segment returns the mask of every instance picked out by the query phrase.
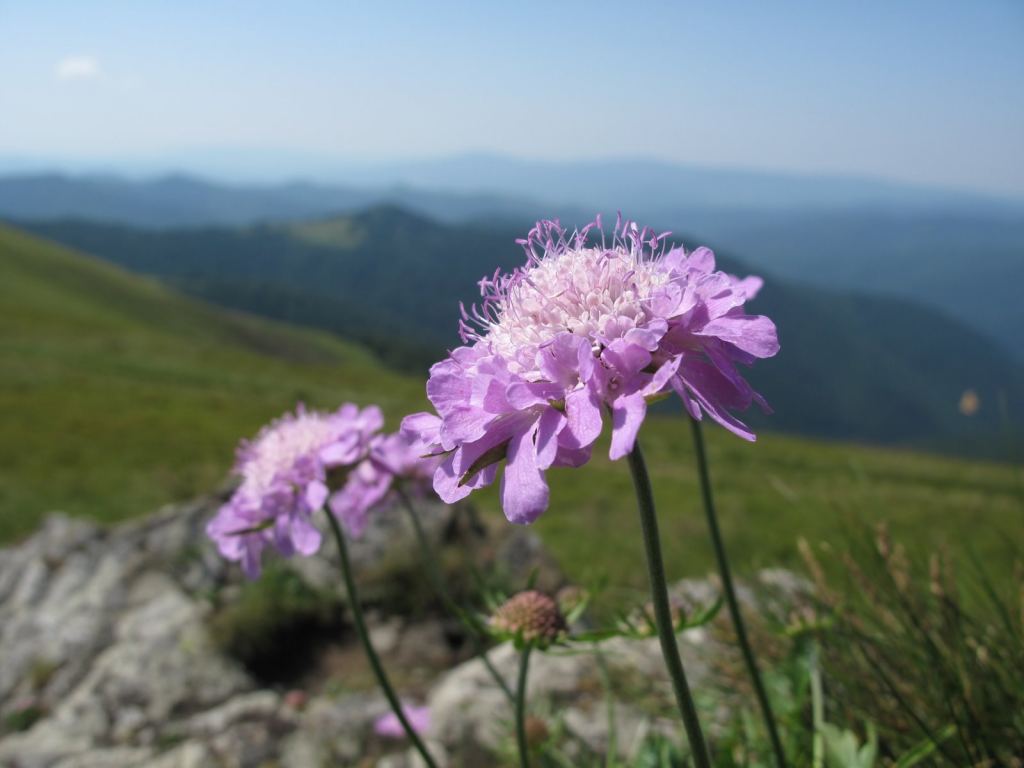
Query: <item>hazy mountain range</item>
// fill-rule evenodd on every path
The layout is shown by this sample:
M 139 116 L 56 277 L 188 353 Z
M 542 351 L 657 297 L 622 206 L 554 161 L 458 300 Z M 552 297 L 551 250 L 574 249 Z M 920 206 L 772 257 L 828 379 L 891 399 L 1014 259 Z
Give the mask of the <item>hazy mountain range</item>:
M 531 159 L 492 153 L 470 153 L 434 158 L 395 160 L 372 160 L 338 157 L 308 152 L 209 148 L 133 158 L 92 159 L 0 157 L 0 174 L 38 174 L 55 168 L 72 169 L 77 175 L 101 173 L 132 178 L 150 178 L 178 174 L 217 179 L 245 186 L 257 184 L 277 186 L 288 180 L 303 179 L 322 185 L 382 189 L 406 186 L 424 190 L 516 198 L 557 206 L 575 205 L 587 210 L 641 209 L 644 216 L 676 216 L 710 208 L 725 208 L 804 211 L 862 207 L 968 211 L 995 207 L 1019 213 L 1024 209 L 1024 198 L 1004 198 L 984 193 L 934 187 L 853 174 L 807 174 L 677 163 L 646 157 L 562 160 Z
M 751 268 L 826 288 L 911 299 L 929 306 L 988 336 L 1024 362 L 1024 309 L 1017 286 L 1024 282 L 1024 205 L 960 192 L 937 191 L 873 180 L 807 177 L 687 168 L 645 161 L 614 161 L 583 163 L 541 163 L 483 156 L 417 163 L 350 167 L 347 186 L 303 182 L 280 184 L 221 184 L 183 175 L 137 180 L 108 176 L 70 176 L 58 174 L 0 177 L 0 217 L 28 222 L 71 218 L 159 229 L 202 226 L 248 226 L 259 222 L 303 220 L 362 210 L 381 203 L 393 204 L 446 223 L 469 223 L 520 233 L 536 218 L 556 216 L 569 223 L 588 222 L 598 209 L 614 216 L 615 207 L 655 227 L 673 230 L 688 245 L 705 244 L 740 255 Z

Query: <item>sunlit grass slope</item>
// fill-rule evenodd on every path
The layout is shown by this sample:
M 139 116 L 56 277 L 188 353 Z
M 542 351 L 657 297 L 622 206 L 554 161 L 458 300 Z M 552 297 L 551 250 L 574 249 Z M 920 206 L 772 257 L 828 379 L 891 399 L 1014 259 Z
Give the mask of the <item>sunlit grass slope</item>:
M 1024 494 L 1020 469 L 883 449 L 765 434 L 754 444 L 746 443 L 713 426 L 706 430 L 712 477 L 720 520 L 730 553 L 742 570 L 798 563 L 797 537 L 843 549 L 851 536 L 861 536 L 878 521 L 887 521 L 894 539 L 904 542 L 913 557 L 944 550 L 957 557 L 971 549 L 994 569 L 992 575 L 1003 574 L 1024 546 Z M 604 443 L 584 471 L 556 470 L 549 473 L 553 504 L 540 525 L 546 539 L 557 543 L 563 559 L 574 564 L 577 576 L 596 582 L 604 572 L 610 585 L 646 586 L 640 534 L 631 480 L 624 462 L 609 462 Z M 714 566 L 699 490 L 689 428 L 679 421 L 660 419 L 646 423 L 641 435 L 654 489 L 670 576 L 681 577 L 708 573 Z M 825 567 L 838 566 L 825 554 Z
M 173 294 L 153 281 L 128 274 L 102 262 L 0 226 L 0 473 L 0 540 L 30 531 L 45 512 L 58 509 L 107 521 L 141 514 L 169 501 L 188 497 L 220 484 L 230 466 L 236 441 L 300 400 L 312 406 L 330 406 L 346 399 L 374 399 L 395 416 L 421 399 L 421 384 L 386 371 L 368 353 L 319 332 L 302 331 L 217 309 Z
M 145 513 L 162 504 L 208 490 L 224 479 L 237 440 L 298 401 L 329 408 L 346 399 L 381 403 L 394 427 L 404 413 L 423 406 L 422 379 L 395 375 L 362 350 L 322 334 L 235 315 L 178 296 L 153 283 L 85 256 L 0 227 L 0 526 L 0 541 L 29 532 L 47 511 L 59 509 L 109 522 Z M 1007 564 L 1024 541 L 1024 507 L 1019 472 L 1008 467 L 765 434 L 754 446 L 708 427 L 709 451 L 723 526 L 739 569 L 794 562 L 796 537 L 834 541 L 858 519 L 891 521 L 894 533 L 919 552 L 938 546 L 961 552 L 968 544 L 989 561 Z M 633 492 L 625 462 L 610 463 L 603 444 L 585 469 L 551 471 L 552 505 L 537 527 L 572 576 L 588 581 L 604 573 L 614 585 L 643 586 L 645 578 Z M 659 506 L 666 557 L 672 576 L 704 574 L 712 563 L 697 492 L 689 430 L 679 419 L 650 419 L 642 434 Z M 477 496 L 488 520 L 502 526 L 495 488 Z

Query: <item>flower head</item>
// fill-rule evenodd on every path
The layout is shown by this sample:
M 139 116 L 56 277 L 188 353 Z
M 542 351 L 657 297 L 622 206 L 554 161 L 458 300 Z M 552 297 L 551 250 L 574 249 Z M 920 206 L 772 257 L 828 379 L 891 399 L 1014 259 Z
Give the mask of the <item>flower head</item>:
M 329 502 L 332 510 L 351 530 L 379 497 L 374 490 L 383 482 L 364 466 L 372 440 L 384 422 L 379 408 L 373 406 L 360 410 L 356 405 L 346 404 L 334 413 L 310 412 L 301 406 L 264 427 L 252 441 L 243 442 L 239 449 L 235 470 L 242 480 L 237 490 L 207 526 L 207 533 L 216 543 L 222 555 L 232 561 L 241 561 L 244 570 L 251 578 L 259 574 L 262 549 L 270 545 L 286 557 L 296 553 L 309 556 L 318 550 L 321 540 L 320 532 L 312 523 L 311 516 Z
M 776 329 L 770 318 L 745 314 L 742 306 L 760 290 L 760 277 L 740 279 L 715 269 L 714 255 L 705 247 L 689 253 L 667 245 L 666 236 L 619 219 L 608 243 L 598 220 L 571 236 L 555 222 L 539 222 L 522 243 L 528 257 L 524 266 L 507 275 L 498 272 L 480 281 L 482 304 L 464 312 L 460 327 L 464 344 L 432 368 L 426 391 L 437 414 L 417 413 L 403 421 L 403 433 L 428 453 L 442 457 L 433 478 L 434 489 L 449 504 L 494 481 L 500 461 L 505 460 L 500 497 L 507 517 L 514 523 L 530 523 L 549 505 L 545 471 L 553 466 L 580 466 L 588 460 L 592 446 L 603 429 L 603 409 L 611 413 L 611 458 L 618 459 L 631 452 L 650 400 L 675 391 L 692 419 L 707 415 L 742 438 L 753 440 L 755 435 L 732 413 L 756 403 L 768 411 L 767 405 L 736 369 L 778 352 Z
M 490 618 L 490 628 L 500 634 L 506 635 L 526 644 L 534 644 L 545 647 L 556 641 L 566 630 L 566 624 L 558 605 L 554 599 L 536 590 L 528 590 L 514 595 L 499 607 Z
M 429 707 L 403 704 L 402 711 L 414 731 L 420 736 L 430 729 L 431 719 Z M 375 733 L 386 738 L 404 738 L 406 734 L 395 712 L 389 712 L 376 719 L 374 726 Z

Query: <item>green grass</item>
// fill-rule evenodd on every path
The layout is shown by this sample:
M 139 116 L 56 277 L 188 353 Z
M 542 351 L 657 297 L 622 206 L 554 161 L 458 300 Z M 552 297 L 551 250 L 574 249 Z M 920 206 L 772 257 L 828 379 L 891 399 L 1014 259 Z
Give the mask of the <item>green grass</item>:
M 57 509 L 107 522 L 128 518 L 211 489 L 223 481 L 239 438 L 253 433 L 263 422 L 303 401 L 312 406 L 331 407 L 347 399 L 376 401 L 395 417 L 423 399 L 420 383 L 388 372 L 364 351 L 317 332 L 299 331 L 246 316 L 231 314 L 173 294 L 154 282 L 0 226 L 0 414 L 0 540 L 10 540 L 32 531 L 44 513 Z
M 46 512 L 58 509 L 104 521 L 124 519 L 213 488 L 226 476 L 237 441 L 299 400 L 329 408 L 345 400 L 381 403 L 393 427 L 405 412 L 424 406 L 422 380 L 393 374 L 362 350 L 325 335 L 231 314 L 175 295 L 155 283 L 43 241 L 0 227 L 0 413 L 0 540 L 10 540 L 30 532 Z M 709 427 L 708 448 L 723 530 L 739 570 L 795 562 L 795 539 L 834 540 L 858 518 L 890 520 L 894 535 L 923 550 L 945 546 L 956 552 L 969 545 L 991 563 L 1008 563 L 1024 541 L 1024 506 L 1019 468 L 766 434 L 754 446 Z M 605 573 L 613 585 L 639 589 L 646 583 L 637 516 L 626 463 L 609 463 L 603 444 L 585 469 L 551 471 L 552 505 L 537 527 L 570 574 L 588 582 Z M 668 567 L 672 576 L 705 574 L 713 565 L 699 502 L 689 432 L 679 420 L 655 418 L 644 427 L 642 437 L 655 488 Z M 495 488 L 476 495 L 488 518 L 501 525 Z
M 720 521 L 729 552 L 739 570 L 797 564 L 796 538 L 841 544 L 843 537 L 861 535 L 860 521 L 888 520 L 895 539 L 903 540 L 918 553 L 942 547 L 956 553 L 969 546 L 991 562 L 1008 566 L 1024 542 L 1024 504 L 1020 472 L 1003 466 L 763 433 L 756 444 L 748 444 L 717 428 L 707 428 L 708 455 Z M 552 507 L 539 523 L 540 530 L 578 577 L 592 582 L 607 574 L 610 585 L 641 587 L 646 586 L 639 522 L 626 462 L 609 462 L 602 444 L 585 470 L 555 470 L 548 474 L 552 489 Z M 703 575 L 715 568 L 700 497 L 690 431 L 683 422 L 659 418 L 645 424 L 641 437 L 654 489 L 669 576 Z

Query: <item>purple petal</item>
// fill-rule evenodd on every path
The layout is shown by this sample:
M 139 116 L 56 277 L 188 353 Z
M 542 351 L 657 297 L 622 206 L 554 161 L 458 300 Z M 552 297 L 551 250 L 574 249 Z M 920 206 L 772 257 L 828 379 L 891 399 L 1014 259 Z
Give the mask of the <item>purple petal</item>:
M 561 333 L 541 348 L 537 357 L 540 370 L 546 378 L 558 385 L 563 389 L 573 387 L 582 378 L 588 378 L 593 365 L 593 353 L 589 342 L 582 337 L 569 333 Z
M 278 517 L 273 526 L 273 539 L 274 545 L 280 555 L 286 558 L 290 557 L 295 553 L 295 548 L 292 536 L 292 519 L 293 515 Z
M 688 415 L 698 421 L 702 421 L 702 413 L 698 403 L 690 394 L 682 378 L 677 375 L 671 381 L 672 387 L 681 400 Z
M 634 345 L 650 352 L 657 350 L 660 340 L 664 335 L 668 327 L 666 320 L 656 319 L 650 322 L 646 328 L 633 328 L 626 332 L 621 340 L 626 344 Z
M 609 456 L 613 460 L 617 460 L 627 455 L 633 449 L 639 429 L 643 422 L 646 412 L 646 402 L 642 393 L 636 393 L 618 399 L 612 407 L 612 436 Z
M 566 424 L 566 417 L 555 408 L 549 407 L 541 415 L 537 427 L 536 445 L 538 466 L 542 469 L 547 469 L 555 460 L 558 448 L 557 437 Z
M 576 448 L 588 446 L 594 442 L 600 435 L 603 425 L 599 398 L 593 386 L 587 386 L 569 394 L 565 400 L 567 423 L 567 431 L 573 440 L 563 440 L 562 442 Z
M 749 407 L 751 402 L 750 388 L 740 389 L 717 369 L 703 360 L 685 359 L 681 368 L 680 376 L 693 396 L 710 417 L 734 434 L 753 442 L 756 438 L 754 432 L 730 413 L 729 408 L 741 410 Z
M 656 316 L 662 318 L 672 318 L 685 311 L 683 300 L 684 293 L 681 287 L 673 281 L 661 287 L 651 296 L 651 312 Z
M 454 408 L 463 406 L 470 401 L 472 390 L 472 382 L 459 370 L 438 370 L 440 365 L 433 368 L 427 383 L 427 397 L 442 417 L 446 417 Z
M 460 484 L 461 475 L 454 470 L 455 454 L 445 457 L 438 467 L 433 478 L 433 488 L 443 502 L 447 504 L 452 504 L 467 497 L 474 488 L 471 484 Z
M 503 475 L 500 492 L 504 513 L 509 521 L 516 524 L 530 524 L 547 508 L 549 500 L 549 490 L 543 475 L 537 464 L 536 447 L 534 443 L 534 430 L 528 430 L 512 438 L 509 448 L 508 458 Z
M 468 496 L 471 490 L 490 484 L 495 476 L 496 464 L 492 464 L 469 477 L 464 476 L 483 455 L 507 441 L 515 431 L 528 429 L 535 417 L 530 414 L 525 414 L 521 417 L 507 422 L 498 429 L 493 429 L 475 442 L 463 444 L 452 454 L 443 460 L 435 473 L 433 484 L 434 490 L 444 502 L 450 504 Z
M 328 499 L 328 507 L 330 511 L 344 527 L 346 535 L 354 539 L 361 538 L 365 530 L 367 519 L 367 510 L 360 505 L 353 502 L 352 495 L 341 492 L 336 492 Z
M 206 526 L 206 533 L 216 544 L 222 556 L 235 562 L 243 558 L 244 552 L 244 536 L 237 535 L 236 532 L 253 526 L 253 521 L 241 516 L 233 505 L 229 503 L 222 506 Z
M 763 286 L 764 281 L 761 277 L 755 276 L 749 276 L 745 278 L 734 277 L 735 285 L 735 289 L 743 293 L 747 301 L 753 300 L 758 294 Z
M 687 268 L 701 273 L 712 273 L 715 268 L 715 255 L 711 249 L 702 246 L 694 250 L 686 260 L 685 265 Z
M 522 410 L 538 405 L 546 405 L 550 402 L 561 399 L 563 392 L 563 388 L 549 382 L 535 382 L 517 381 L 508 386 L 507 393 L 507 402 L 513 409 Z
M 602 353 L 601 358 L 618 373 L 627 379 L 646 368 L 651 362 L 650 352 L 642 347 L 628 343 L 621 339 L 616 339 Z
M 322 508 L 328 496 L 329 492 L 327 486 L 319 480 L 311 481 L 306 487 L 305 494 L 305 504 L 310 511 L 315 512 Z
M 484 436 L 487 430 L 487 426 L 494 418 L 494 414 L 474 406 L 459 406 L 451 410 L 446 416 L 441 427 L 440 432 L 442 445 L 449 450 L 456 445 L 477 440 Z
M 749 407 L 752 401 L 752 390 L 744 379 L 728 365 L 727 360 L 725 366 L 712 364 L 700 359 L 690 357 L 684 360 L 680 368 L 680 375 L 692 391 L 701 393 L 706 399 L 719 403 L 720 407 L 738 410 L 744 410 Z
M 322 537 L 320 531 L 302 514 L 295 516 L 291 523 L 291 540 L 295 550 L 301 555 L 310 556 L 319 550 Z
M 359 419 L 361 425 L 363 429 L 371 432 L 379 430 L 384 426 L 384 418 L 383 413 L 379 406 L 371 405 L 364 408 L 361 413 Z
M 570 447 L 560 445 L 553 467 L 562 467 L 577 468 L 583 466 L 590 460 L 592 451 L 592 446 L 587 446 L 582 448 Z M 563 431 L 562 436 L 568 433 Z
M 701 406 L 708 415 L 727 430 L 740 437 L 751 442 L 756 441 L 756 435 L 743 423 L 717 402 L 707 397 L 692 386 L 688 387 Z
M 670 249 L 663 258 L 663 263 L 668 268 L 674 270 L 683 270 L 686 260 L 686 254 L 683 247 L 678 246 Z
M 349 464 L 358 459 L 363 447 L 357 435 L 347 435 L 345 439 L 324 447 L 319 452 L 320 461 L 326 466 L 340 466 Z
M 440 435 L 441 419 L 435 414 L 423 412 L 406 416 L 402 421 L 400 431 L 411 442 L 418 442 L 426 445 L 440 442 Z
M 490 376 L 480 380 L 482 385 L 479 389 L 475 402 L 481 403 L 484 410 L 492 414 L 499 414 L 515 408 L 510 405 L 507 397 L 507 393 L 511 380 L 509 376 L 505 375 L 500 377 Z
M 262 549 L 256 542 L 250 538 L 246 543 L 243 554 L 241 563 L 243 571 L 247 578 L 254 580 L 259 577 L 261 570 L 260 554 Z
M 642 394 L 649 396 L 657 394 L 661 392 L 668 386 L 670 381 L 676 374 L 680 366 L 682 356 L 677 355 L 661 365 L 651 378 L 650 382 L 641 390 Z
M 714 336 L 730 343 L 742 350 L 759 358 L 773 357 L 779 350 L 776 326 L 770 319 L 764 316 L 726 315 L 715 319 L 706 324 L 697 334 L 703 336 Z
M 717 318 L 742 305 L 745 299 L 743 293 L 735 290 L 733 281 L 726 273 L 717 272 L 700 278 L 695 287 L 701 297 L 709 318 Z

